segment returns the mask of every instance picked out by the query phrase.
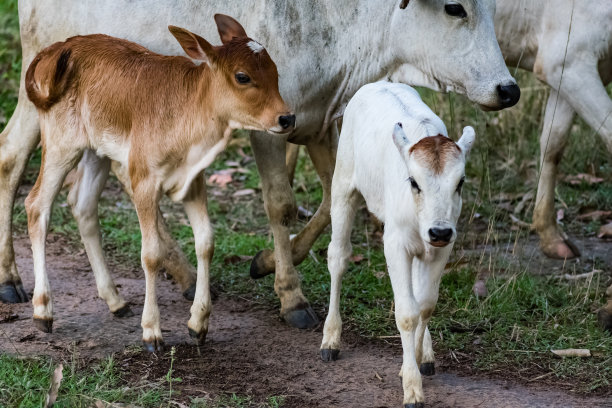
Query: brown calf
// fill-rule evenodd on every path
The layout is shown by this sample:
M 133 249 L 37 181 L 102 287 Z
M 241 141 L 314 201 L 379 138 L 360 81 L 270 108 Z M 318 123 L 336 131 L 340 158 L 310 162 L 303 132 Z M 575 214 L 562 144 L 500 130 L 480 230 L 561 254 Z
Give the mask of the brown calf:
M 34 258 L 35 286 L 33 299 L 35 324 L 41 330 L 51 332 L 53 311 L 45 264 L 45 245 L 50 209 L 66 175 L 78 162 L 84 152 L 121 163 L 128 171 L 142 235 L 142 263 L 146 279 L 146 295 L 142 318 L 143 340 L 149 351 L 162 350 L 163 344 L 155 288 L 156 273 L 169 250 L 158 228 L 159 218 L 158 203 L 163 193 L 183 203 L 194 232 L 197 258 L 197 279 L 195 297 L 188 326 L 190 335 L 202 343 L 205 339 L 211 307 L 209 288 L 209 270 L 213 249 L 213 231 L 207 213 L 205 185 L 202 172 L 226 145 L 233 129 L 242 128 L 266 131 L 275 134 L 286 134 L 294 128 L 295 118 L 279 94 L 277 68 L 262 45 L 249 38 L 240 24 L 229 16 L 214 15 L 223 45 L 216 48 L 202 38 L 184 29 L 172 26 L 168 27 L 190 58 L 203 62 L 197 66 L 189 58 L 158 55 L 134 43 L 103 35 L 77 36 L 46 48 L 31 63 L 26 76 L 27 94 L 39 111 L 43 151 L 40 175 L 26 201 L 28 224 Z M 115 299 L 114 306 L 119 312 L 126 306 L 108 276 L 106 297 Z

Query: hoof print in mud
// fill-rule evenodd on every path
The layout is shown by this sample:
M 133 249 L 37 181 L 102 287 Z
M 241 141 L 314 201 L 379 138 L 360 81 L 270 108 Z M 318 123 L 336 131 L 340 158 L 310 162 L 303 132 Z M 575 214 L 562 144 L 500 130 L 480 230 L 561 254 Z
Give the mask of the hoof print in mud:
M 186 300 L 193 301 L 195 297 L 196 285 L 195 283 L 194 283 L 182 293 L 183 296 Z
M 259 279 L 264 277 L 275 272 L 274 267 L 271 269 L 266 267 L 264 259 L 264 254 L 266 250 L 262 250 L 257 253 L 253 258 L 251 262 L 250 269 L 250 274 L 251 278 L 255 279 Z
M 427 376 L 431 376 L 435 375 L 435 366 L 433 362 L 427 362 L 425 363 L 421 363 L 419 368 L 421 374 Z
M 311 329 L 315 327 L 320 323 L 319 319 L 313 309 L 308 305 L 303 308 L 290 311 L 286 313 L 282 316 L 286 323 L 291 326 L 296 328 L 303 329 Z
M 600 309 L 597 314 L 598 323 L 602 329 L 607 331 L 612 334 L 612 315 L 608 311 L 604 309 Z
M 418 402 L 414 403 L 404 404 L 404 408 L 424 408 L 425 406 L 424 402 Z
M 39 330 L 46 333 L 52 333 L 52 331 L 53 319 L 45 319 L 33 318 L 33 322 L 35 327 Z
M 29 300 L 28 296 L 23 287 L 21 283 L 14 284 L 13 282 L 9 282 L 0 285 L 0 302 L 7 303 L 24 303 Z
M 338 359 L 340 350 L 336 349 L 321 349 L 320 352 L 321 359 L 326 362 L 339 360 Z
M 164 350 L 164 345 L 163 340 L 159 339 L 155 339 L 150 341 L 143 340 L 143 345 L 146 351 L 150 353 L 163 352 Z
M 119 309 L 113 312 L 112 312 L 115 317 L 121 318 L 125 318 L 129 317 L 134 316 L 134 314 L 131 309 L 127 304 Z
M 190 328 L 188 329 L 190 337 L 196 341 L 198 345 L 204 345 L 207 333 L 207 332 L 208 331 L 204 330 L 200 333 L 198 333 Z

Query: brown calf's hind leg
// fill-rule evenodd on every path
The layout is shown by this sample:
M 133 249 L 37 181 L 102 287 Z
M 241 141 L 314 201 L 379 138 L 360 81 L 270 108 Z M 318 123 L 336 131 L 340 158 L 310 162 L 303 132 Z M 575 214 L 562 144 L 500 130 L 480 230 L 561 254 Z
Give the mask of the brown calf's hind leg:
M 188 300 L 193 300 L 194 298 L 196 283 L 196 270 L 181 250 L 176 242 L 171 236 L 160 212 L 157 217 L 158 223 L 158 231 L 167 251 L 167 255 L 162 261 L 162 267 L 180 285 L 183 292 L 183 296 Z M 126 169 L 116 162 L 112 162 L 112 170 L 122 184 L 125 190 L 133 201 L 133 194 L 129 177 Z
M 289 325 L 299 328 L 311 328 L 317 325 L 319 320 L 301 291 L 300 280 L 292 261 L 291 246 L 289 235 L 289 224 L 295 219 L 296 213 L 295 203 L 291 188 L 289 183 L 285 161 L 285 141 L 261 132 L 251 132 L 251 143 L 262 182 L 265 209 L 269 219 L 274 239 L 274 254 L 276 275 L 274 288 L 281 301 L 281 316 Z
M 22 303 L 28 301 L 28 296 L 24 289 L 18 273 L 14 254 L 12 234 L 12 214 L 15 195 L 26 164 L 31 153 L 39 142 L 39 132 L 38 115 L 33 105 L 28 101 L 24 90 L 21 90 L 19 101 L 14 113 L 6 127 L 0 135 L 0 190 L 3 194 L 0 194 L 0 302 L 9 303 Z
M 47 231 L 53 202 L 60 190 L 65 176 L 75 165 L 81 153 L 79 150 L 63 150 L 56 145 L 49 148 L 43 147 L 41 166 L 40 172 L 36 182 L 25 202 L 28 219 L 28 229 L 32 245 L 35 286 L 32 300 L 33 306 L 33 318 L 35 326 L 41 331 L 52 332 L 53 310 L 51 293 L 46 269 L 45 252 Z
M 555 188 L 558 166 L 563 154 L 564 149 L 567 143 L 568 135 L 575 113 L 569 103 L 552 89 L 546 107 L 543 130 L 540 139 L 540 158 L 541 168 L 533 217 L 533 227 L 540 237 L 540 248 L 546 256 L 558 259 L 570 259 L 581 255 L 579 251 L 557 224 L 554 208 Z

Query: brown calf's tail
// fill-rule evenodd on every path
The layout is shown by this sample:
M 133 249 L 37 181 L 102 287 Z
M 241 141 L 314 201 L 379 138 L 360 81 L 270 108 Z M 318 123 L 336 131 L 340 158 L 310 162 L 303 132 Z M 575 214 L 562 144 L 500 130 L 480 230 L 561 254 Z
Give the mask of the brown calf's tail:
M 71 58 L 71 49 L 62 46 L 66 43 L 56 43 L 42 51 L 36 56 L 30 65 L 26 73 L 25 84 L 28 97 L 38 109 L 48 110 L 57 102 L 61 99 L 71 84 L 74 70 L 74 64 Z

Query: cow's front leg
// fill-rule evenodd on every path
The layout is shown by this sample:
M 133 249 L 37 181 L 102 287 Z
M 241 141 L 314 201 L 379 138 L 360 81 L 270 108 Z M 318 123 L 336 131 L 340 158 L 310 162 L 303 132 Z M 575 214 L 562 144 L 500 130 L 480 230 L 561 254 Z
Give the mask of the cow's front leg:
M 162 264 L 167 251 L 157 229 L 159 212 L 158 205 L 160 193 L 150 176 L 139 181 L 134 187 L 133 199 L 139 220 L 142 238 L 141 260 L 145 275 L 145 300 L 142 314 L 141 325 L 143 329 L 143 342 L 146 350 L 150 352 L 163 352 L 163 340 L 160 323 L 160 315 L 156 297 L 156 278 Z M 138 174 L 138 170 L 133 173 Z
M 29 102 L 25 93 L 25 89 L 21 89 L 18 104 L 13 115 L 5 128 L 0 135 L 0 271 L 0 302 L 11 303 L 22 303 L 28 301 L 28 296 L 25 291 L 18 273 L 14 254 L 12 234 L 12 214 L 15 195 L 24 169 L 30 155 L 40 140 L 39 133 L 38 115 L 34 106 Z
M 77 177 L 70 190 L 68 197 L 68 201 L 71 206 L 73 215 L 77 221 L 80 234 L 94 274 L 99 297 L 105 301 L 113 314 L 118 317 L 127 317 L 133 315 L 127 303 L 118 292 L 115 284 L 109 272 L 105 261 L 101 243 L 101 237 L 98 213 L 98 202 L 108 176 L 110 168 L 110 160 L 106 158 L 100 158 L 92 150 L 86 150 L 77 168 Z
M 403 402 L 405 408 L 422 407 L 424 400 L 422 381 L 416 357 L 416 332 L 420 317 L 419 306 L 413 294 L 412 281 L 412 260 L 407 253 L 400 234 L 394 234 L 389 228 L 385 231 L 384 240 L 384 251 L 388 266 L 388 270 L 394 294 L 396 324 L 400 334 L 403 352 L 403 361 L 400 373 L 404 395 Z
M 162 268 L 180 285 L 183 292 L 183 296 L 188 300 L 194 300 L 195 289 L 196 285 L 196 271 L 169 232 L 160 211 L 157 218 L 158 222 L 158 231 L 161 238 L 167 251 L 167 255 L 162 261 Z M 133 201 L 133 194 L 127 169 L 122 166 L 117 162 L 112 162 L 112 170 L 122 184 L 125 190 Z
M 291 241 L 293 265 L 298 265 L 305 259 L 316 240 L 330 222 L 331 192 L 331 184 L 335 163 L 338 136 L 335 124 L 323 140 L 307 145 L 309 155 L 314 165 L 322 185 L 322 201 L 317 211 L 305 226 Z M 251 276 L 256 279 L 275 272 L 274 253 L 270 250 L 264 250 L 257 254 L 251 264 Z M 289 162 L 294 158 L 288 155 L 287 166 L 292 176 L 293 172 Z
M 212 308 L 209 283 L 210 271 L 210 266 L 214 250 L 213 235 L 213 229 L 207 211 L 206 185 L 202 173 L 192 183 L 190 190 L 184 200 L 185 209 L 193 231 L 197 261 L 197 281 L 195 291 L 195 296 L 188 325 L 190 336 L 195 339 L 199 344 L 203 344 L 208 331 L 209 318 Z
M 555 188 L 558 169 L 568 138 L 569 131 L 575 114 L 569 103 L 554 90 L 552 89 L 546 106 L 543 130 L 540 139 L 540 172 L 532 225 L 540 238 L 540 248 L 546 256 L 557 259 L 571 259 L 580 255 L 579 251 L 557 224 L 555 206 Z
M 262 182 L 264 202 L 274 239 L 275 279 L 275 290 L 280 299 L 281 305 L 281 316 L 289 325 L 299 328 L 311 328 L 317 325 L 319 320 L 302 293 L 300 286 L 300 280 L 292 261 L 291 246 L 289 235 L 289 225 L 296 217 L 296 208 L 292 190 L 289 183 L 285 161 L 285 141 L 261 132 L 251 132 L 251 143 Z

